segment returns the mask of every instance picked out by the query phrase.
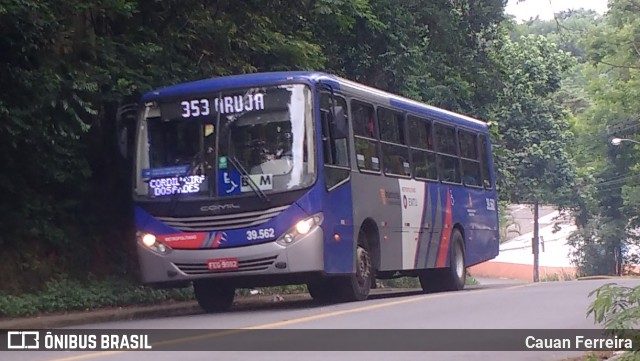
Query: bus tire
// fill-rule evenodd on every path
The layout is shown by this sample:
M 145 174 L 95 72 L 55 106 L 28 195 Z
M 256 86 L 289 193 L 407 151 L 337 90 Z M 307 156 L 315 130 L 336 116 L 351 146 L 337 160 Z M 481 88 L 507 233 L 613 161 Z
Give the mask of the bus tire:
M 466 273 L 463 237 L 459 230 L 453 229 L 451 237 L 451 244 L 449 248 L 449 257 L 450 267 L 438 269 L 433 269 L 425 270 L 420 273 L 419 278 L 422 289 L 426 292 L 458 291 L 464 289 L 466 278 Z
M 355 274 L 336 280 L 339 281 L 338 287 L 339 297 L 339 301 L 361 301 L 367 299 L 370 292 L 373 273 L 373 269 L 368 249 L 368 241 L 365 233 L 361 228 L 358 239 L 358 245 L 356 249 L 356 270 Z
M 226 311 L 230 308 L 233 302 L 235 294 L 235 287 L 214 282 L 207 280 L 203 280 L 199 281 L 194 281 L 194 292 L 196 300 L 202 309 L 207 313 L 213 313 Z
M 321 303 L 330 303 L 336 300 L 335 290 L 331 283 L 329 279 L 323 279 L 307 283 L 307 288 L 309 293 L 314 301 Z

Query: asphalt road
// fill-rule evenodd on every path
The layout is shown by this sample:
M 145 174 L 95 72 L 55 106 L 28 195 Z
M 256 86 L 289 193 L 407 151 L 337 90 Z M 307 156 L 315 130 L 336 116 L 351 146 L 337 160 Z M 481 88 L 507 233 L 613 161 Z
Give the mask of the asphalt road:
M 326 334 L 347 339 L 350 333 L 342 329 L 385 329 L 390 349 L 413 333 L 404 329 L 488 329 L 476 335 L 491 335 L 491 329 L 584 329 L 599 328 L 585 315 L 590 301 L 588 294 L 594 289 L 612 280 L 594 280 L 530 284 L 518 284 L 502 281 L 472 287 L 464 291 L 425 295 L 418 292 L 391 293 L 383 291 L 364 302 L 319 306 L 308 300 L 258 305 L 222 314 L 199 314 L 177 317 L 83 325 L 82 329 L 121 329 L 149 331 L 155 329 L 201 329 L 194 338 L 180 335 L 167 339 L 166 344 L 187 350 L 210 346 L 215 341 L 241 349 L 246 349 L 241 345 L 232 346 L 234 340 L 249 344 L 248 338 L 240 339 L 241 329 L 294 329 L 282 337 L 290 337 L 296 345 L 304 337 L 313 335 L 307 329 L 325 330 Z M 185 361 L 194 360 L 272 360 L 282 361 L 343 359 L 368 360 L 558 360 L 583 353 L 568 351 L 544 351 L 502 352 L 488 351 L 406 352 L 388 351 L 332 351 L 332 346 L 327 345 L 326 351 L 259 351 L 255 352 L 237 351 L 220 351 L 74 352 L 4 352 L 0 357 L 3 361 L 26 360 L 43 361 L 110 360 L 153 361 L 176 360 Z M 640 285 L 640 280 L 615 280 L 626 287 Z M 474 340 L 460 336 L 456 342 L 463 345 Z M 272 334 L 259 334 L 267 340 Z M 233 330 L 222 334 L 217 330 Z

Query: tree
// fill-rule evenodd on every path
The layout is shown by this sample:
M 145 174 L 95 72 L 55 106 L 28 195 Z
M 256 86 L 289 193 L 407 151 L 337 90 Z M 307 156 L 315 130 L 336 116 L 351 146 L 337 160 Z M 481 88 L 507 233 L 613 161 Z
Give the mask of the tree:
M 135 102 L 145 91 L 170 84 L 215 76 L 262 71 L 306 69 L 325 70 L 389 90 L 482 117 L 491 101 L 491 67 L 487 45 L 496 35 L 495 29 L 502 18 L 503 0 L 472 1 L 414 0 L 400 3 L 388 0 L 296 0 L 196 1 L 116 0 L 98 1 L 7 0 L 0 5 L 0 79 L 0 160 L 4 166 L 0 181 L 0 213 L 0 244 L 4 251 L 0 255 L 0 289 L 18 291 L 37 287 L 51 275 L 58 273 L 109 275 L 125 275 L 135 270 L 133 251 L 129 178 L 126 167 L 117 160 L 115 114 L 122 103 Z
M 498 93 L 498 98 L 492 109 L 493 117 L 497 123 L 498 141 L 494 147 L 498 164 L 501 196 L 511 202 L 532 204 L 534 213 L 534 239 L 532 247 L 534 256 L 534 269 L 533 280 L 538 282 L 538 204 L 554 204 L 562 206 L 570 206 L 572 198 L 576 198 L 573 191 L 576 178 L 575 167 L 566 147 L 572 142 L 566 110 L 554 100 L 555 94 L 560 88 L 562 75 L 571 65 L 571 57 L 541 36 L 528 35 L 515 42 L 506 37 L 495 49 L 495 62 L 502 75 L 502 83 Z
M 497 157 L 502 174 L 500 187 L 503 191 L 503 196 L 514 202 L 536 202 L 563 205 L 568 205 L 575 180 L 575 167 L 566 148 L 571 144 L 572 138 L 565 109 L 554 101 L 554 95 L 560 88 L 562 75 L 572 64 L 571 58 L 541 36 L 529 35 L 516 42 L 507 39 L 495 49 L 494 56 L 503 78 L 497 101 L 491 108 L 492 114 L 491 118 L 497 122 L 499 140 L 496 147 Z
M 0 246 L 4 247 L 0 259 L 0 288 L 15 291 L 37 287 L 51 275 L 62 272 L 103 275 L 117 273 L 122 274 L 132 270 L 133 248 L 128 179 L 117 163 L 115 112 L 123 98 L 135 99 L 152 88 L 189 80 L 227 74 L 272 70 L 321 68 L 325 60 L 307 22 L 312 8 L 308 1 L 220 1 L 212 2 L 171 0 L 160 2 L 153 0 L 94 1 L 9 0 L 0 4 L 0 82 L 0 160 L 4 167 L 0 180 L 0 213 Z
M 640 29 L 640 23 L 636 17 L 638 1 L 618 0 L 610 3 L 610 10 L 585 37 L 582 42 L 585 46 L 584 59 L 590 63 L 581 66 L 582 80 L 589 106 L 579 114 L 579 158 L 584 169 L 588 169 L 596 181 L 593 196 L 583 227 L 571 239 L 578 249 L 579 264 L 583 273 L 596 273 L 619 274 L 625 258 L 629 258 L 628 246 L 636 236 L 637 221 L 640 209 L 635 202 L 638 180 L 637 165 L 640 157 L 628 143 L 619 148 L 608 144 L 612 137 L 634 138 L 639 126 L 640 105 L 638 92 L 640 65 L 638 61 L 637 41 L 633 35 Z

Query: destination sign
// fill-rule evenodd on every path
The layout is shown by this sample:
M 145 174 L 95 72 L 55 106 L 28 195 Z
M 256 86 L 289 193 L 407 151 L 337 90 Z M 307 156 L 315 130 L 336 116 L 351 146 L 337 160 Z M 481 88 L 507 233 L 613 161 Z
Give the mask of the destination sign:
M 253 111 L 260 111 L 265 109 L 265 98 L 263 93 L 254 93 L 256 94 L 234 95 L 226 96 L 210 99 L 202 97 L 184 100 L 174 103 L 160 103 L 162 117 L 166 119 L 171 119 L 180 118 L 184 119 L 208 117 L 214 115 L 216 112 L 222 114 L 232 114 Z

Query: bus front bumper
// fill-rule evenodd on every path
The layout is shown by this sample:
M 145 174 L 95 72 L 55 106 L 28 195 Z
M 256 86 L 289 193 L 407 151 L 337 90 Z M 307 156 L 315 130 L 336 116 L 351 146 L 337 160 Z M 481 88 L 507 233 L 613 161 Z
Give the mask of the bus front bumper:
M 145 246 L 138 240 L 137 248 L 143 284 L 182 283 L 199 279 L 231 279 L 250 276 L 276 276 L 285 276 L 289 274 L 300 274 L 323 271 L 324 267 L 323 242 L 323 232 L 321 227 L 315 227 L 313 230 L 292 244 L 285 246 L 279 244 L 274 241 L 266 243 L 241 247 L 221 249 L 205 249 L 185 250 L 173 249 L 165 254 L 158 253 Z M 210 265 L 228 265 L 230 260 L 232 265 L 237 260 L 237 268 L 211 270 Z

